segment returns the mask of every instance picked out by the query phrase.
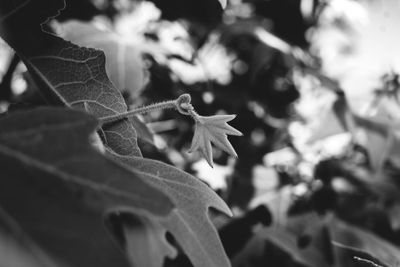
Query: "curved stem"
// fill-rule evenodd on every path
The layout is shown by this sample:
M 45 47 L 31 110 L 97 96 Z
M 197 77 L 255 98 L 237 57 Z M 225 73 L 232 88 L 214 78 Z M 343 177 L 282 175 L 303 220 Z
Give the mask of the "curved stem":
M 189 103 L 183 103 L 179 106 L 182 106 L 180 107 L 186 111 L 186 112 L 182 114 L 190 115 L 196 122 L 199 122 L 199 116 L 200 116 L 195 110 L 193 106 Z
M 190 115 L 195 121 L 198 121 L 198 117 L 199 115 L 195 112 L 193 107 L 190 103 L 191 99 L 189 94 L 181 94 L 176 100 L 172 100 L 153 104 L 122 113 L 121 113 L 99 118 L 99 120 L 102 125 L 111 123 L 127 118 L 134 116 L 134 115 L 146 113 L 156 110 L 165 109 L 170 109 L 174 108 L 178 110 L 182 114 L 186 115 Z M 88 109 L 85 105 L 85 109 L 88 110 Z

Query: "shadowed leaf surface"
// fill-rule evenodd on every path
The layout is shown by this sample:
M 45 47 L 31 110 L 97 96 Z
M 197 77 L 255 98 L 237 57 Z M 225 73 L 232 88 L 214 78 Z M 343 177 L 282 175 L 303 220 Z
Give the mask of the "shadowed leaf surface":
M 57 264 L 35 245 L 30 239 L 10 217 L 0 208 L 0 262 L 1 266 L 35 267 L 47 267 L 66 266 L 64 265 Z
M 176 249 L 168 244 L 165 233 L 165 230 L 159 226 L 159 222 L 150 218 L 141 217 L 141 218 L 132 214 L 122 213 L 116 213 L 109 216 L 108 225 L 111 231 L 117 236 L 120 243 L 124 248 L 129 258 L 134 264 L 134 266 L 159 267 L 164 265 L 165 257 L 172 258 L 176 257 L 177 253 Z
M 349 261 L 352 261 L 353 265 L 357 267 L 389 267 L 378 259 L 374 257 L 370 254 L 364 251 L 355 248 L 342 245 L 338 243 L 334 242 L 333 245 L 334 245 L 337 252 L 340 253 L 342 258 L 347 257 Z
M 3 117 L 0 121 L 0 163 L 1 167 L 0 192 L 0 204 L 11 217 L 16 220 L 38 245 L 44 249 L 51 255 L 73 266 L 130 266 L 104 226 L 103 219 L 108 213 L 121 211 L 132 212 L 140 216 L 152 213 L 155 217 L 168 215 L 174 205 L 166 195 L 143 181 L 141 177 L 148 178 L 142 173 L 140 177 L 128 169 L 97 152 L 89 143 L 89 135 L 94 133 L 97 123 L 95 118 L 84 113 L 66 109 L 44 108 L 25 112 L 16 113 Z
M 259 238 L 264 238 L 279 247 L 290 255 L 293 259 L 295 261 L 306 266 L 319 267 L 323 266 L 328 267 L 329 265 L 323 255 L 314 247 L 310 247 L 303 249 L 298 246 L 297 241 L 297 236 L 289 230 L 279 226 L 275 226 L 273 227 L 264 229 L 258 234 Z
M 394 245 L 370 232 L 344 222 L 338 219 L 336 219 L 331 222 L 330 228 L 332 235 L 332 240 L 349 248 L 357 248 L 357 250 L 361 251 L 365 254 L 369 254 L 374 258 L 379 259 L 378 264 L 382 264 L 384 266 L 397 266 L 400 261 L 400 249 Z M 358 254 L 353 256 L 357 256 L 366 257 L 364 256 Z

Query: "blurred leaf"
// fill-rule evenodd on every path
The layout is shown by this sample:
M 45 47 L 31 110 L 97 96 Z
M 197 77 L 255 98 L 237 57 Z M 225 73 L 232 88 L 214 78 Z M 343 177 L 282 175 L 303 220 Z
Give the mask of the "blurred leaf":
M 315 267 L 326 267 L 330 266 L 330 261 L 326 257 L 326 249 L 330 249 L 324 244 L 320 242 L 316 243 L 319 238 L 311 239 L 311 244 L 305 247 L 299 246 L 298 239 L 300 236 L 299 232 L 297 234 L 290 230 L 285 228 L 286 227 L 276 225 L 276 226 L 265 228 L 258 233 L 257 235 L 271 242 L 279 247 L 288 253 L 293 259 L 295 261 L 306 266 Z M 313 233 L 317 235 L 323 233 L 323 229 L 320 225 L 316 227 Z M 314 224 L 315 222 L 311 223 Z
M 103 226 L 103 217 L 112 212 L 132 212 L 139 216 L 150 214 L 158 217 L 167 215 L 173 209 L 173 204 L 166 195 L 143 181 L 142 177 L 149 180 L 148 175 L 130 170 L 98 153 L 88 142 L 90 134 L 94 133 L 97 125 L 95 118 L 84 113 L 66 109 L 44 108 L 23 112 L 15 113 L 0 119 L 0 156 L 2 179 L 0 179 L 0 203 L 9 215 L 18 222 L 37 244 L 48 252 L 72 266 L 130 266 Z
M 101 30 L 92 23 L 71 20 L 61 24 L 61 34 L 65 39 L 81 46 L 97 48 L 104 51 L 107 59 L 106 62 L 106 70 L 110 79 L 117 88 L 122 91 L 126 91 L 130 93 L 130 97 L 134 100 L 138 96 L 146 84 L 148 79 L 144 64 L 141 58 L 140 51 L 135 48 L 134 41 L 136 40 L 129 40 L 109 30 Z
M 163 265 L 165 257 L 172 258 L 176 257 L 177 252 L 176 249 L 170 246 L 166 238 L 165 231 L 161 228 L 156 220 L 151 220 L 145 217 L 139 217 L 132 214 L 120 213 L 110 215 L 109 220 L 111 229 L 118 238 L 124 248 L 129 258 L 134 264 L 134 266 L 158 267 Z
M 202 182 L 188 174 L 176 168 L 157 161 L 135 157 L 122 157 L 111 153 L 111 156 L 144 175 L 149 183 L 166 193 L 173 201 L 177 207 L 168 216 L 159 220 L 160 234 L 165 235 L 167 231 L 171 233 L 192 262 L 195 267 L 222 267 L 230 265 L 216 231 L 207 214 L 208 209 L 212 207 L 227 214 L 232 214 L 226 205 L 216 194 Z
M 379 259 L 379 262 L 386 266 L 397 266 L 400 262 L 400 249 L 397 247 L 377 236 L 367 231 L 355 226 L 353 226 L 335 218 L 330 224 L 330 229 L 332 236 L 332 240 L 347 247 L 351 247 L 370 255 L 374 258 Z M 346 262 L 345 255 L 339 255 L 339 260 Z
M 227 5 L 227 0 L 219 0 L 220 3 L 222 8 L 225 9 Z
M 199 150 L 202 155 L 207 161 L 210 166 L 213 167 L 213 158 L 212 153 L 211 142 L 219 148 L 223 150 L 232 156 L 238 157 L 234 149 L 228 140 L 227 137 L 228 134 L 237 136 L 241 136 L 243 134 L 231 126 L 226 123 L 232 120 L 237 116 L 233 115 L 215 115 L 206 117 L 204 116 L 198 116 L 195 126 L 195 130 L 191 146 L 189 152 L 193 152 Z
M 336 218 L 332 214 L 321 217 L 317 216 L 312 213 L 307 213 L 299 216 L 288 217 L 288 226 L 276 226 L 264 229 L 257 233 L 257 237 L 262 237 L 277 245 L 285 251 L 297 262 L 307 266 L 330 266 L 334 265 L 340 267 L 359 267 L 366 262 L 358 261 L 353 257 L 358 257 L 373 262 L 379 266 L 397 266 L 400 258 L 399 248 L 375 235 L 359 228 L 348 224 Z
M 303 256 L 307 253 L 313 253 L 305 256 L 308 260 L 316 258 L 310 255 L 322 256 L 325 262 L 336 266 L 345 267 L 353 267 L 360 266 L 360 262 L 355 260 L 354 256 L 370 260 L 377 259 L 376 262 L 384 266 L 396 266 L 400 261 L 400 251 L 397 247 L 377 236 L 356 226 L 351 225 L 337 218 L 332 214 L 321 217 L 306 213 L 306 214 L 292 218 L 289 231 L 298 235 L 306 235 L 310 237 L 310 241 L 306 248 L 300 250 Z M 372 257 L 367 257 L 369 255 Z
M 258 206 L 258 207 L 247 212 L 243 215 L 235 218 L 231 220 L 227 223 L 220 227 L 218 231 L 226 252 L 229 258 L 231 258 L 243 249 L 248 241 L 252 238 L 253 234 L 253 229 L 255 225 L 261 224 L 265 226 L 270 225 L 272 221 L 271 215 L 267 207 L 263 205 Z
M 366 252 L 352 247 L 345 246 L 341 244 L 334 242 L 333 241 L 333 246 L 334 244 L 336 250 L 341 256 L 342 257 L 346 257 L 348 261 L 352 263 L 352 265 L 350 266 L 359 267 L 389 267 L 378 259 Z
M 377 116 L 382 117 L 386 119 L 389 119 L 398 121 L 400 118 L 400 107 L 399 103 L 397 99 L 397 95 L 395 96 L 390 96 L 382 95 L 384 96 L 380 96 L 379 101 L 377 105 Z
M 334 101 L 331 108 L 326 113 L 321 115 L 319 119 L 317 127 L 313 131 L 313 133 L 308 142 L 314 142 L 327 137 L 337 134 L 349 131 L 349 127 L 348 122 L 351 118 L 351 114 L 348 108 L 346 101 L 342 98 L 338 98 L 338 99 Z
M 371 168 L 379 173 L 386 159 L 392 157 L 397 160 L 399 157 L 399 141 L 400 137 L 396 134 L 393 127 L 398 125 L 388 122 L 388 120 L 377 117 L 364 117 L 354 114 L 350 109 L 344 96 L 339 96 L 337 100 L 332 104 L 332 109 L 319 119 L 319 125 L 314 131 L 312 136 L 308 142 L 312 142 L 329 136 L 347 131 L 353 134 L 353 137 L 364 146 L 368 153 Z M 360 134 L 356 130 L 361 130 L 364 138 L 360 138 Z
M 306 218 L 309 225 L 315 226 L 312 233 L 317 235 L 315 239 L 309 236 L 302 235 L 294 230 L 278 223 L 271 227 L 267 227 L 254 232 L 253 238 L 246 246 L 239 256 L 233 259 L 234 266 L 265 266 L 265 262 L 268 262 L 269 266 L 326 266 L 335 266 L 326 257 L 326 245 L 330 245 L 330 240 L 326 238 L 321 221 L 310 221 Z M 242 265 L 241 262 L 249 262 L 249 265 Z M 256 261 L 259 265 L 253 265 Z M 245 258 L 250 256 L 250 260 Z
M 368 152 L 369 159 L 371 167 L 374 171 L 379 171 L 382 167 L 389 154 L 394 137 L 389 124 L 383 122 L 376 118 L 366 118 L 359 116 L 354 115 L 354 117 L 358 127 L 365 133 L 366 139 L 362 140 L 362 144 Z
M 1 20 L 0 35 L 14 49 L 25 64 L 36 82 L 41 93 L 52 103 L 70 106 L 74 108 L 85 110 L 85 103 L 93 114 L 98 117 L 126 112 L 127 108 L 122 96 L 109 80 L 105 71 L 105 57 L 103 52 L 97 50 L 80 47 L 53 35 L 42 31 L 40 24 L 52 16 L 56 15 L 58 11 L 64 7 L 64 0 L 48 0 L 44 1 L 34 0 L 26 1 L 0 1 Z M 137 143 L 135 130 L 129 120 L 120 120 L 122 121 L 102 127 L 103 142 L 117 153 L 124 155 L 137 156 L 141 155 Z
M 51 259 L 33 243 L 12 219 L 0 208 L 0 266 L 27 267 L 46 267 L 65 266 L 63 265 L 57 264 Z
M 236 255 L 235 255 L 232 260 L 231 258 L 232 266 L 258 267 L 265 266 L 265 261 L 262 256 L 265 255 L 265 240 L 257 235 L 254 235 L 250 241 L 246 243 L 243 249 Z
M 400 197 L 398 189 L 396 184 L 390 178 L 386 172 L 380 171 L 373 173 L 369 170 L 363 167 L 357 166 L 350 162 L 342 162 L 341 167 L 346 173 L 346 177 L 349 181 L 354 182 L 363 188 L 367 190 L 367 192 L 378 196 L 382 199 L 399 201 Z
M 137 137 L 151 144 L 154 144 L 154 139 L 153 134 L 144 122 L 143 122 L 136 116 L 132 116 L 134 117 L 129 118 L 130 121 L 134 127 L 137 133 Z
M 267 241 L 287 254 L 286 258 L 290 258 L 295 262 L 302 266 L 319 267 L 325 267 L 332 266 L 332 256 L 329 236 L 323 221 L 313 214 L 307 214 L 299 216 L 291 216 L 286 219 L 288 222 L 283 223 L 279 220 L 275 220 L 275 224 L 270 227 L 266 227 L 254 232 L 254 236 L 245 248 L 246 251 L 242 252 L 239 257 L 235 257 L 234 262 L 245 261 L 243 253 L 247 253 L 254 258 L 251 262 L 258 261 L 264 262 L 259 257 L 268 257 L 277 252 L 270 249 L 264 251 L 265 256 L 259 253 L 256 256 L 253 251 L 249 251 L 250 247 L 253 250 L 260 250 L 260 240 Z M 309 227 L 312 232 L 307 232 Z M 265 266 L 262 264 L 256 266 Z M 284 265 L 288 267 L 293 265 Z M 241 266 L 240 264 L 235 266 Z

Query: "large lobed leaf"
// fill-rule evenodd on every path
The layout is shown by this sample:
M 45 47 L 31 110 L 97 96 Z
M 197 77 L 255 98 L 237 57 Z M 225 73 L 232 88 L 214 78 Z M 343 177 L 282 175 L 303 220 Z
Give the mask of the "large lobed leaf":
M 19 112 L 0 118 L 0 204 L 9 215 L 20 224 L 24 231 L 28 233 L 38 245 L 51 255 L 72 266 L 129 266 L 127 259 L 123 256 L 118 247 L 104 227 L 103 220 L 108 213 L 117 212 L 125 212 L 134 213 L 141 217 L 151 214 L 157 218 L 167 215 L 173 207 L 173 203 L 160 191 L 144 182 L 141 178 L 150 178 L 145 174 L 136 175 L 132 171 L 98 153 L 89 143 L 89 135 L 94 133 L 97 123 L 95 118 L 79 111 L 57 108 L 43 108 L 25 112 Z
M 103 52 L 93 49 L 80 47 L 51 34 L 42 31 L 40 24 L 44 22 L 50 17 L 57 15 L 58 11 L 64 8 L 64 0 L 13 0 L 13 1 L 0 1 L 0 36 L 14 49 L 24 62 L 38 86 L 41 92 L 51 103 L 67 105 L 79 109 L 84 109 L 85 105 L 96 117 L 100 117 L 128 111 L 125 102 L 121 94 L 108 79 L 105 69 L 105 57 Z M 105 143 L 118 154 L 133 156 L 141 156 L 137 143 L 135 129 L 128 120 L 122 120 L 102 128 L 102 136 Z
M 222 200 L 209 188 L 202 182 L 188 174 L 178 169 L 157 161 L 135 157 L 122 157 L 115 154 L 109 154 L 113 157 L 129 166 L 140 174 L 148 176 L 146 180 L 151 184 L 168 195 L 172 200 L 176 207 L 167 217 L 162 218 L 158 221 L 159 233 L 164 236 L 167 231 L 172 234 L 189 258 L 195 267 L 222 267 L 230 265 L 216 231 L 210 219 L 207 215 L 209 208 L 211 207 L 230 215 L 230 210 Z M 166 256 L 170 255 L 171 250 L 164 250 Z

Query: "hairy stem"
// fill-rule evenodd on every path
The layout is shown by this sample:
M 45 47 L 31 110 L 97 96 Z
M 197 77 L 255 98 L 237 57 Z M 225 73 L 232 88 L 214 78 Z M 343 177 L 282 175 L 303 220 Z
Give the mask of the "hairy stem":
M 99 120 L 102 124 L 106 124 L 118 121 L 127 118 L 131 117 L 135 115 L 147 113 L 155 110 L 166 109 L 176 108 L 176 101 L 174 100 L 169 100 L 171 101 L 167 101 L 153 104 L 134 109 L 133 110 L 122 113 L 99 118 Z
M 134 115 L 147 113 L 156 110 L 176 108 L 181 114 L 187 115 L 191 115 L 190 116 L 197 121 L 198 116 L 193 107 L 190 103 L 191 99 L 189 94 L 183 94 L 175 100 L 166 101 L 149 105 L 131 110 L 124 113 L 116 114 L 100 118 L 98 119 L 102 125 L 111 123 L 127 118 L 134 116 Z M 87 110 L 90 108 L 86 107 L 84 108 Z

